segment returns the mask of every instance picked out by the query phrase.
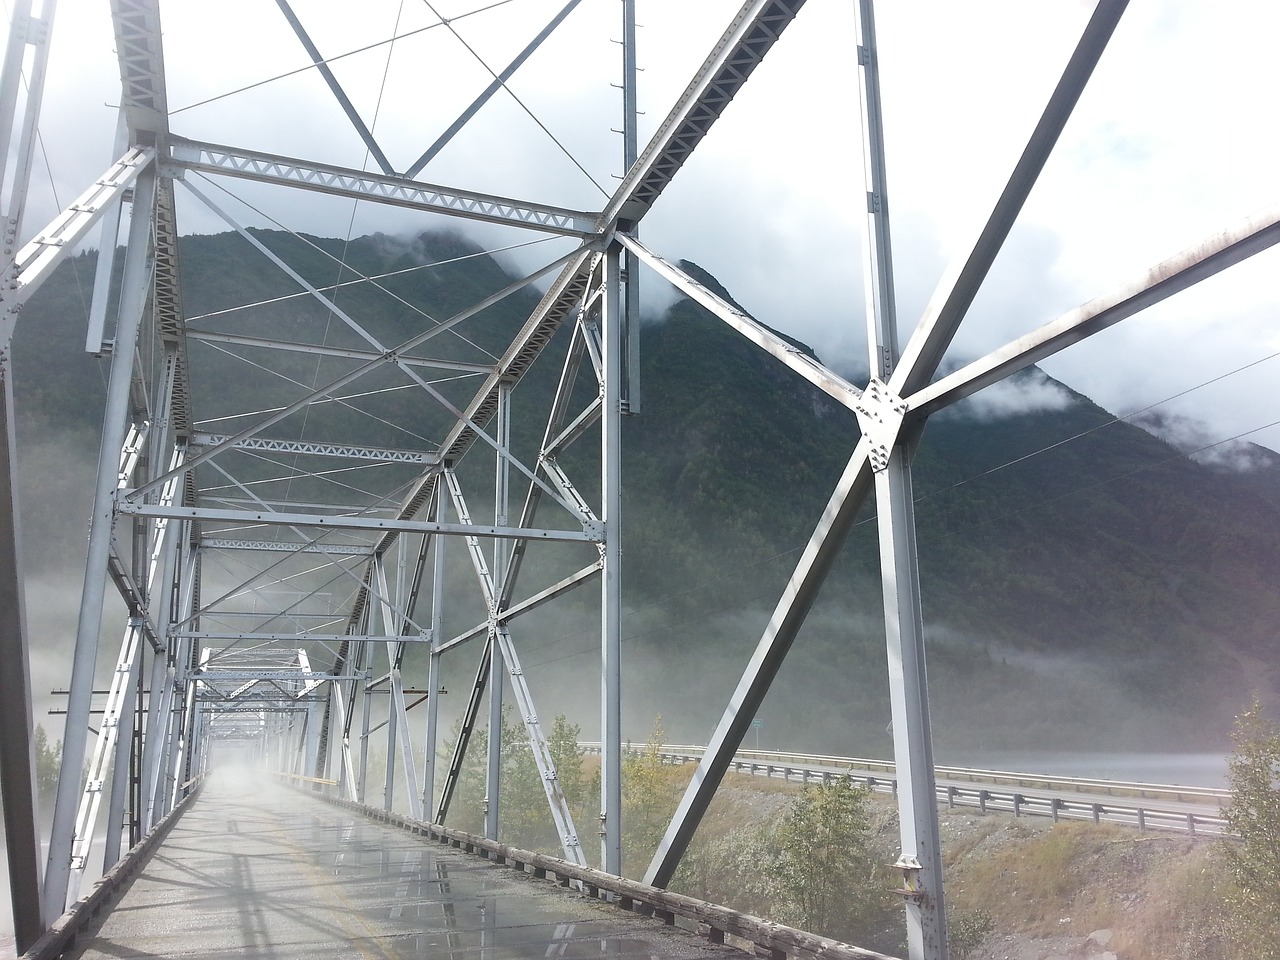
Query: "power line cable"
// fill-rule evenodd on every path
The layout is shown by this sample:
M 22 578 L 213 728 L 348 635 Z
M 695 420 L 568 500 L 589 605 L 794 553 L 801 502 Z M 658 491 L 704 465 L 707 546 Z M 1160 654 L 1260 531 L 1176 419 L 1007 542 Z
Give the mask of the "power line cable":
M 518 96 L 514 91 L 461 36 L 453 25 L 453 21 L 442 17 L 429 0 L 423 0 L 424 4 L 436 15 L 455 37 L 490 75 L 500 83 L 502 87 L 569 160 L 596 188 L 603 197 L 608 198 L 609 194 L 564 145 Z
M 303 66 L 280 74 L 170 111 L 168 116 L 172 117 L 180 113 L 224 99 L 316 68 L 322 63 L 327 65 L 377 48 L 446 25 L 443 23 L 432 23 L 380 41 L 316 62 L 310 62 Z M 459 20 L 492 10 L 510 3 L 515 0 L 496 0 L 498 1 L 454 17 L 453 20 Z

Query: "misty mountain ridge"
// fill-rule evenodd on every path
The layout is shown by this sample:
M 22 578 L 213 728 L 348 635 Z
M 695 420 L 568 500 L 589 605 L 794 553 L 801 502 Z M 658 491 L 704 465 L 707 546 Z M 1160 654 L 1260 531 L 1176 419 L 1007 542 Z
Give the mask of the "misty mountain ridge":
M 914 476 L 931 688 L 938 751 L 1107 745 L 1140 749 L 1221 748 L 1232 719 L 1253 691 L 1277 699 L 1280 547 L 1280 455 L 1249 443 L 1238 458 L 1199 462 L 1138 424 L 1121 421 L 1036 368 L 931 420 L 916 455 Z M 624 586 L 629 726 L 642 731 L 659 711 L 673 740 L 702 740 L 729 693 L 859 437 L 854 416 L 688 300 L 679 300 L 641 331 L 642 413 L 624 422 Z M 65 564 L 57 544 L 82 542 L 106 369 L 83 351 L 85 305 L 94 257 L 88 253 L 67 261 L 22 314 L 14 342 L 27 538 L 35 565 Z M 817 751 L 872 753 L 886 749 L 888 711 L 873 504 L 868 504 L 761 713 L 773 744 Z M 388 274 L 429 259 L 445 267 L 391 276 L 384 283 L 440 320 L 510 280 L 495 261 L 455 233 L 427 233 L 415 238 L 366 237 L 350 241 L 306 238 L 368 276 Z M 295 293 L 291 283 L 235 233 L 182 239 L 184 299 L 189 317 Z M 401 343 L 421 327 L 416 313 L 343 287 L 340 303 L 386 342 Z M 554 626 L 533 627 L 524 636 L 528 673 L 592 676 L 587 657 L 567 657 Z M 530 291 L 485 312 L 467 333 L 483 349 L 498 352 L 537 299 Z M 273 231 L 254 231 L 315 284 L 339 283 L 343 272 L 296 238 Z M 551 396 L 568 326 L 515 392 L 527 399 Z M 195 408 L 202 417 L 217 409 L 218 360 L 194 375 Z M 584 443 L 564 465 L 589 493 L 599 452 Z M 324 311 L 307 297 L 264 307 L 305 327 Z M 542 434 L 531 403 L 513 413 L 517 432 Z M 682 267 L 732 303 L 731 293 L 696 264 Z M 36 492 L 53 488 L 67 494 L 54 502 Z

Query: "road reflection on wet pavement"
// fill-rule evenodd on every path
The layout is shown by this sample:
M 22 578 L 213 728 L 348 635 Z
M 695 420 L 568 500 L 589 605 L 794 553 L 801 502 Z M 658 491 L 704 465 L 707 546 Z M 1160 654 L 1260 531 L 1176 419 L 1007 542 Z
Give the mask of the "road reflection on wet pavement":
M 100 925 L 83 936 L 69 956 L 91 958 L 153 957 L 358 958 L 446 957 L 452 960 L 509 960 L 540 957 L 683 958 L 743 958 L 745 954 L 492 863 L 335 808 L 267 781 L 265 775 L 243 776 L 219 770 Z

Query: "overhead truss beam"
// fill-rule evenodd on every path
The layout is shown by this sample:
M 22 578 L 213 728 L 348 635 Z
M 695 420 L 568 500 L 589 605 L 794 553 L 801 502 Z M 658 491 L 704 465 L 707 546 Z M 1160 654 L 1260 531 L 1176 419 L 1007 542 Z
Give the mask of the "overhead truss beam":
M 488 526 L 354 516 L 330 516 L 301 513 L 289 513 L 267 510 L 249 511 L 129 502 L 121 498 L 117 503 L 117 512 L 124 515 L 223 522 L 249 525 L 264 524 L 371 531 L 394 531 L 398 533 L 421 533 L 492 538 L 579 542 L 598 542 L 602 535 L 589 523 L 580 531 Z
M 229 436 L 200 433 L 191 436 L 189 446 L 202 447 L 225 445 L 231 448 L 298 455 L 308 455 L 383 462 L 430 465 L 440 463 L 439 455 L 429 451 L 351 445 L 316 441 L 301 441 L 283 440 L 253 436 L 236 440 Z
M 226 146 L 174 137 L 164 171 L 179 179 L 189 170 L 285 186 L 471 220 L 513 226 L 550 234 L 586 238 L 596 233 L 595 214 L 407 180 L 401 177 L 384 175 Z

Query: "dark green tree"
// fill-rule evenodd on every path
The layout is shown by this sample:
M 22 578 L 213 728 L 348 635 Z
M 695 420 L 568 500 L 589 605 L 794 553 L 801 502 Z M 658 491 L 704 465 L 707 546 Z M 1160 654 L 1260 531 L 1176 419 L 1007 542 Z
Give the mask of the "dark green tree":
M 887 882 L 879 878 L 867 788 L 855 785 L 848 777 L 827 784 L 806 786 L 793 801 L 789 812 L 777 830 L 779 851 L 775 874 L 777 881 L 776 918 L 795 926 L 855 943 L 877 922 L 885 907 Z

